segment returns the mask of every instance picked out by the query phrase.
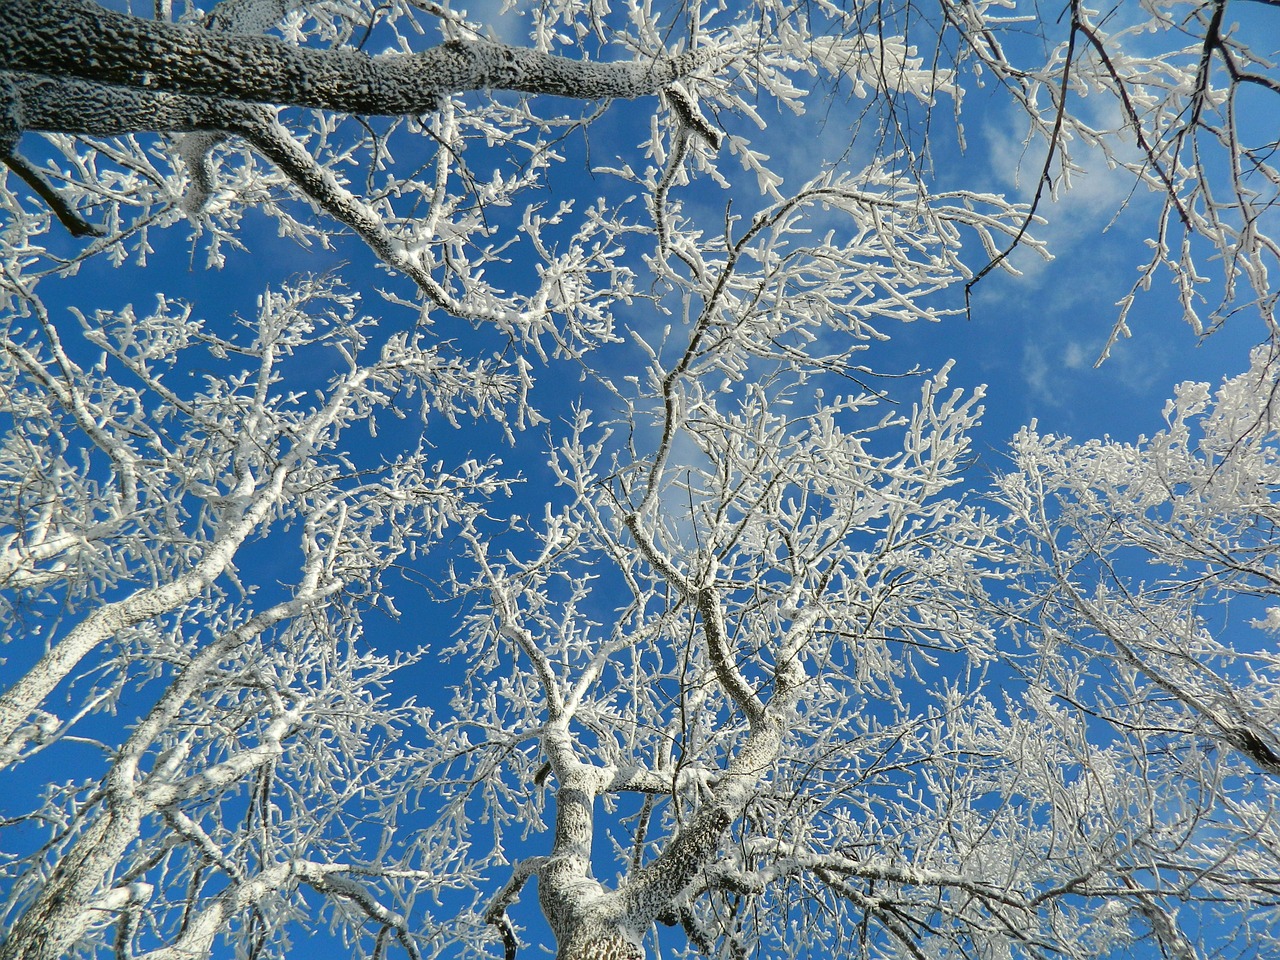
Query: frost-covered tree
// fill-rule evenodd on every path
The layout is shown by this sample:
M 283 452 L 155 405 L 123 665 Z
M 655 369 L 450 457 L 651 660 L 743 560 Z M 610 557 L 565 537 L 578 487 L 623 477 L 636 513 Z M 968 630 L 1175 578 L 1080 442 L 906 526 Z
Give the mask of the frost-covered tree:
M 999 755 L 1016 762 L 1019 812 L 1062 825 L 1075 820 L 1094 851 L 1076 870 L 1075 893 L 1094 900 L 1097 911 L 1146 927 L 1167 957 L 1268 956 L 1275 944 L 1271 916 L 1280 861 L 1275 807 L 1280 761 L 1279 675 L 1274 639 L 1280 622 L 1280 359 L 1272 343 L 1255 349 L 1249 370 L 1219 386 L 1185 382 L 1165 408 L 1167 428 L 1132 445 L 1104 439 L 1078 442 L 1025 429 L 1014 440 L 1012 470 L 1000 480 L 994 499 L 1002 511 L 1011 579 L 1003 603 L 1012 630 L 1026 642 L 1016 661 L 1031 693 Z M 1106 850 L 1113 859 L 1105 871 L 1097 868 Z M 1066 845 L 1048 856 L 1052 862 L 1070 850 Z
M 1064 504 L 1095 481 L 1072 474 L 1066 442 L 1020 437 L 1017 466 L 985 513 L 960 491 L 981 394 L 948 388 L 948 367 L 903 386 L 877 379 L 875 346 L 899 323 L 965 313 L 974 284 L 1044 246 L 1035 231 L 1092 149 L 1158 200 L 1137 291 L 1166 273 L 1198 331 L 1246 308 L 1274 327 L 1273 135 L 1255 128 L 1280 80 L 1229 28 L 1226 2 L 1024 13 L 1001 4 L 538 3 L 475 22 L 449 5 L 413 0 L 224 0 L 205 11 L 160 0 L 146 11 L 87 0 L 0 0 L 0 294 L 6 314 L 0 369 L 0 597 L 8 641 L 0 681 L 0 958 L 286 956 L 301 933 L 328 930 L 358 957 L 513 955 L 540 911 L 564 960 L 631 958 L 683 949 L 715 956 L 1100 957 L 1138 942 L 1188 957 L 1213 935 L 1207 904 L 1237 891 L 1240 950 L 1268 942 L 1269 783 L 1237 789 L 1238 764 L 1278 765 L 1266 708 L 1267 672 L 1204 640 L 1202 604 L 1275 584 L 1260 518 L 1274 503 L 1272 405 L 1238 414 L 1271 370 L 1263 360 L 1224 403 L 1213 454 L 1177 432 L 1202 411 L 1186 393 L 1167 436 L 1134 456 L 1167 471 L 1130 506 L 1109 486 L 1126 540 L 1113 545 Z M 180 248 L 217 270 L 244 245 L 263 216 L 286 238 L 381 264 L 376 298 L 331 274 L 272 276 L 251 317 L 231 320 L 169 288 L 152 305 L 50 306 L 75 273 L 103 258 L 132 269 Z M 947 174 L 984 87 L 1026 127 L 1036 186 L 1027 204 Z M 784 171 L 767 134 L 834 105 L 853 119 L 836 155 Z M 1125 569 L 1084 588 L 1083 571 L 1133 547 L 1194 578 L 1139 588 Z M 1180 513 L 1199 477 L 1230 519 L 1217 540 Z M 437 618 L 412 645 L 381 641 L 398 600 Z M 1097 666 L 1106 688 L 1082 698 L 1078 679 Z M 1196 787 L 1182 807 L 1167 800 L 1179 776 Z
M 414 402 L 423 415 L 454 417 L 478 402 L 502 403 L 518 381 L 406 334 L 372 346 L 352 295 L 321 278 L 264 294 L 256 320 L 233 338 L 213 333 L 185 308 L 162 298 L 148 317 L 125 310 L 80 317 L 103 361 L 85 370 L 64 350 L 62 333 L 37 309 L 40 334 L 4 343 L 4 615 L 13 652 L 5 662 L 29 667 L 4 685 L 5 765 L 70 741 L 95 746 L 75 779 L 52 784 L 29 820 L 52 828 L 40 845 L 6 849 L 8 892 L 5 957 L 61 956 L 115 924 L 120 944 L 159 933 L 168 943 L 155 956 L 205 955 L 226 925 L 248 917 L 247 945 L 273 935 L 265 901 L 301 884 L 341 899 L 409 944 L 410 932 L 350 879 L 368 873 L 392 886 L 430 889 L 463 881 L 437 863 L 397 864 L 376 836 L 357 842 L 352 824 L 368 819 L 382 824 L 385 843 L 396 848 L 396 799 L 415 773 L 388 733 L 418 718 L 412 704 L 386 704 L 380 690 L 415 655 L 360 647 L 364 609 L 380 602 L 385 571 L 483 508 L 483 499 L 505 485 L 484 462 L 443 463 L 423 448 L 384 449 L 379 464 L 358 470 L 346 452 L 348 428 L 396 406 Z M 267 539 L 282 562 L 263 571 L 278 583 L 246 581 L 239 575 L 254 539 Z M 302 364 L 325 369 L 319 392 L 293 390 L 285 371 Z M 125 705 L 139 713 L 127 726 L 96 730 L 93 715 Z M 70 681 L 78 701 L 67 717 L 48 711 L 54 690 Z M 189 375 L 194 352 L 205 374 L 197 381 Z
M 649 166 L 628 164 L 664 243 L 678 227 L 671 187 L 725 176 L 740 163 L 773 192 L 779 181 L 740 127 L 742 117 L 762 126 L 773 109 L 803 112 L 815 97 L 798 83 L 840 79 L 860 106 L 855 131 L 900 173 L 925 187 L 936 177 L 930 133 L 943 128 L 963 142 L 966 101 L 994 84 L 1028 121 L 1027 144 L 1041 156 L 1034 199 L 1015 236 L 986 250 L 970 285 L 1026 240 L 1042 199 L 1069 185 L 1094 148 L 1164 199 L 1135 294 L 1167 270 L 1189 321 L 1203 331 L 1251 301 L 1274 323 L 1271 283 L 1278 252 L 1266 220 L 1277 190 L 1269 117 L 1280 86 L 1264 50 L 1254 53 L 1228 16 L 1236 2 L 1159 2 L 1101 13 L 1073 0 L 1051 16 L 1011 9 L 1005 3 L 875 4 L 633 4 L 615 12 L 608 3 L 542 3 L 503 28 L 526 33 L 528 47 L 497 43 L 487 27 L 432 1 L 226 0 L 173 26 L 174 3 L 156 0 L 153 20 L 113 12 L 92 0 L 8 0 L 1 8 L 0 154 L 25 193 L 34 193 L 73 235 L 101 236 L 81 257 L 131 240 L 144 249 L 147 231 L 185 215 L 210 238 L 210 256 L 234 236 L 245 203 L 261 204 L 290 235 L 324 237 L 328 228 L 280 200 L 298 195 L 366 241 L 387 265 L 411 278 L 433 307 L 531 334 L 561 315 L 572 333 L 599 334 L 582 314 L 582 281 L 599 297 L 618 279 L 609 255 L 618 239 L 595 214 L 580 211 L 575 242 L 556 256 L 536 241 L 543 218 L 528 223 L 527 256 L 546 259 L 539 283 L 518 292 L 497 287 L 485 272 L 509 238 L 493 243 L 486 210 L 516 204 L 561 158 L 557 145 L 569 132 L 591 125 L 612 98 L 658 98 L 661 102 L 645 153 Z M 25 207 L 25 223 L 8 246 L 25 250 L 22 290 L 48 271 L 65 267 L 65 253 L 39 258 L 48 220 Z M 511 166 L 492 175 L 467 163 L 466 146 L 478 141 L 503 147 Z M 64 134 L 44 141 L 58 153 L 43 170 L 23 157 L 18 140 L 28 131 Z M 585 101 L 585 112 L 522 97 L 461 98 L 464 91 L 519 92 Z M 1203 265 L 1218 257 L 1225 264 L 1218 302 L 1205 302 Z M 161 146 L 133 138 L 143 132 L 189 133 Z M 363 189 L 353 190 L 344 168 L 364 167 Z M 402 146 L 413 158 L 406 166 L 392 161 Z M 1115 329 L 1124 334 L 1129 297 Z M 286 107 L 318 108 L 295 117 Z

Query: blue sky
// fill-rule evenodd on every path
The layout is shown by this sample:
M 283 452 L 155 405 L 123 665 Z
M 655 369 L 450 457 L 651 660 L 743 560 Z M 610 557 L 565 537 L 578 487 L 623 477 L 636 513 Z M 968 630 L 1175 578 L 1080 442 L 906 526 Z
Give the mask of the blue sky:
M 865 355 L 868 364 L 889 373 L 956 360 L 955 384 L 988 386 L 983 442 L 998 446 L 1020 426 L 1036 417 L 1045 430 L 1079 436 L 1131 436 L 1158 428 L 1160 409 L 1175 383 L 1185 379 L 1215 380 L 1244 368 L 1249 346 L 1264 338 L 1267 331 L 1247 312 L 1220 333 L 1200 340 L 1181 322 L 1172 289 L 1159 276 L 1153 291 L 1140 296 L 1130 325 L 1134 338 L 1118 342 L 1109 360 L 1095 369 L 1117 313 L 1117 302 L 1133 284 L 1158 202 L 1152 194 L 1133 191 L 1129 176 L 1106 169 L 1100 155 L 1085 153 L 1087 172 L 1056 202 L 1040 208 L 1050 223 L 1033 231 L 1050 245 L 1052 262 L 1021 251 L 1010 258 L 1024 274 L 1016 279 L 997 270 L 975 289 L 971 319 L 885 328 L 892 338 Z M 87 264 L 76 278 L 41 288 L 50 302 L 149 305 L 159 290 L 187 300 L 208 317 L 250 314 L 259 291 L 289 275 L 339 267 L 350 286 L 364 290 L 366 308 L 385 317 L 387 329 L 406 322 L 407 313 L 381 304 L 375 290 L 387 287 L 405 296 L 409 285 L 378 268 L 360 245 L 347 237 L 336 251 L 307 250 L 275 236 L 274 226 L 250 212 L 241 234 L 248 251 L 226 250 L 224 269 L 204 270 L 205 243 L 192 240 L 183 224 L 149 235 L 155 247 L 147 268 L 113 268 L 102 257 Z M 949 135 L 934 133 L 934 163 L 940 188 L 974 186 L 1029 200 L 1043 156 L 1043 143 L 1024 144 L 1020 117 L 990 91 L 970 90 L 966 102 L 966 150 L 959 153 Z M 747 135 L 794 187 L 845 155 L 847 167 L 869 158 L 875 144 L 864 133 L 850 144 L 860 104 L 843 86 L 813 99 L 806 116 L 798 118 L 775 106 L 761 111 L 771 125 L 764 131 L 742 120 L 733 131 Z M 643 162 L 635 145 L 646 136 L 651 104 L 615 104 L 593 135 L 590 161 L 581 153 L 581 137 L 563 144 L 568 159 L 550 172 L 551 199 L 587 199 L 623 189 L 613 178 L 593 173 L 591 167 Z M 1230 10 L 1262 51 L 1280 46 L 1280 18 L 1262 4 L 1236 3 Z M 730 194 L 704 179 L 681 191 L 681 198 L 709 222 L 719 218 Z M 469 17 L 489 24 L 502 39 L 517 40 L 517 18 L 490 16 L 501 4 L 487 0 L 467 5 Z M 734 202 L 752 210 L 763 204 L 749 174 L 739 170 L 732 193 Z M 1097 103 L 1075 100 L 1074 109 L 1107 110 Z M 939 114 L 945 115 L 952 105 L 944 96 Z M 1271 125 L 1259 116 L 1257 126 L 1264 131 Z M 1206 284 L 1207 297 L 1221 285 Z M 985 94 L 990 107 L 974 102 Z
M 1098 162 L 1059 203 L 1043 210 L 1052 222 L 1042 232 L 1057 258 L 1047 264 L 1020 254 L 1013 260 L 1025 273 L 1017 278 L 994 273 L 976 289 L 971 319 L 953 316 L 938 324 L 917 323 L 890 331 L 891 341 L 874 344 L 862 359 L 884 373 L 936 368 L 954 358 L 953 386 L 987 385 L 986 418 L 974 445 L 980 456 L 971 473 L 973 488 L 981 490 L 989 471 L 1003 470 L 1005 443 L 1019 427 L 1036 420 L 1041 430 L 1081 438 L 1107 435 L 1128 441 L 1161 428 L 1161 409 L 1176 383 L 1190 378 L 1214 383 L 1245 368 L 1248 348 L 1266 336 L 1260 323 L 1244 315 L 1202 342 L 1182 323 L 1172 292 L 1158 287 L 1142 298 L 1130 321 L 1133 337 L 1118 344 L 1101 367 L 1094 365 L 1108 338 L 1119 301 L 1132 283 L 1155 200 L 1138 195 L 1118 222 L 1111 215 L 1127 199 L 1128 181 Z M 407 283 L 388 277 L 359 244 L 347 238 L 332 252 L 308 251 L 278 237 L 263 217 L 251 213 L 242 227 L 248 251 L 228 251 L 224 269 L 207 272 L 200 242 L 193 247 L 183 224 L 152 236 L 155 249 L 145 269 L 132 264 L 118 269 L 100 257 L 66 281 L 46 281 L 41 290 L 56 320 L 67 306 L 148 309 L 158 291 L 192 302 L 198 313 L 217 323 L 252 314 L 258 293 L 296 272 L 316 272 L 340 266 L 348 285 L 363 291 L 367 310 L 384 318 L 387 331 L 414 322 L 411 312 L 383 302 L 376 291 L 386 287 L 408 297 Z M 969 119 L 969 150 L 963 155 L 941 146 L 935 159 L 950 186 L 976 182 L 983 188 L 1027 196 L 1042 157 L 1035 143 L 1024 152 L 1012 117 L 993 110 Z M 781 116 L 766 131 L 749 130 L 754 146 L 778 160 L 790 184 L 801 183 L 847 147 L 853 106 L 839 90 L 826 103 L 824 124 L 816 129 Z M 547 497 L 544 430 L 531 431 L 512 449 L 490 427 L 429 433 L 445 457 L 499 452 L 511 470 L 529 477 L 509 510 L 537 515 Z M 408 584 L 395 592 L 403 621 L 378 624 L 378 643 L 411 647 L 422 641 L 423 623 L 446 637 L 452 628 L 427 592 Z M 634 145 L 646 135 L 650 103 L 615 107 L 593 142 L 591 163 L 641 162 Z M 609 398 L 578 380 L 565 364 L 536 370 L 540 382 L 535 399 L 552 418 L 562 417 L 585 390 L 604 416 Z M 569 144 L 567 160 L 551 177 L 554 198 L 624 190 L 608 177 L 593 175 L 579 147 Z M 503 346 L 488 334 L 441 317 L 435 330 L 481 351 Z M 704 180 L 681 194 L 714 220 L 724 205 L 725 193 Z M 1256 14 L 1258 29 L 1280 42 L 1280 16 L 1268 9 Z M 740 174 L 735 199 L 746 205 L 757 203 L 750 174 Z M 435 663 L 407 675 L 411 684 L 440 679 Z M 525 905 L 518 920 L 533 924 L 536 911 Z M 32 763 L 26 773 L 52 776 L 51 770 Z M 604 362 L 622 364 L 626 354 L 607 354 Z M 440 690 L 419 694 L 430 701 Z

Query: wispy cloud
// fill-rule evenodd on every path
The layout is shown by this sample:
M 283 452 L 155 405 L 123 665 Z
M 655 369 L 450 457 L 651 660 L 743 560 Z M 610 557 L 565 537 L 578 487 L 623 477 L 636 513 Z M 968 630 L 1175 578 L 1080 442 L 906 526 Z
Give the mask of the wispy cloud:
M 1137 146 L 1118 145 L 1112 140 L 1113 158 L 1099 150 L 1076 142 L 1069 144 L 1073 168 L 1064 180 L 1057 157 L 1051 170 L 1056 190 L 1044 189 L 1037 212 L 1049 222 L 1034 228 L 1035 234 L 1049 243 L 1050 253 L 1079 260 L 1083 244 L 1097 245 L 1110 233 L 1126 233 L 1137 218 L 1133 216 L 1157 201 L 1144 187 L 1136 190 L 1133 175 L 1115 165 L 1115 160 L 1137 159 Z M 1048 145 L 1038 137 L 1028 142 L 1020 116 L 990 117 L 982 126 L 982 143 L 998 186 L 1013 192 L 1026 203 L 1036 195 Z M 1072 107 L 1094 129 L 1115 129 L 1122 126 L 1117 108 L 1112 104 L 1096 100 L 1073 102 Z M 1015 259 L 1018 267 L 1025 272 L 1027 282 L 1038 287 L 1045 271 L 1045 261 L 1028 256 Z

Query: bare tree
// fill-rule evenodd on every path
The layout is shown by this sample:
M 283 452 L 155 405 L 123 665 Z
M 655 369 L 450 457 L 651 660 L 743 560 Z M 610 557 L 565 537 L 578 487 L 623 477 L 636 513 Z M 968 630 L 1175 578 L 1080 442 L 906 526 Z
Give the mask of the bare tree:
M 1127 21 L 1119 10 L 1101 16 L 1072 0 L 1055 23 L 1010 13 L 991 1 L 916 7 L 745 4 L 731 11 L 684 4 L 669 14 L 649 2 L 612 17 L 608 6 L 546 3 L 528 14 L 532 48 L 486 41 L 484 29 L 433 3 L 327 3 L 298 0 L 224 0 L 208 16 L 179 25 L 111 13 L 91 0 L 10 0 L 0 11 L 0 52 L 5 60 L 0 156 L 74 235 L 103 235 L 88 254 L 187 214 L 211 234 L 211 255 L 233 238 L 244 200 L 263 204 L 289 234 L 310 238 L 325 230 L 261 195 L 278 178 L 363 239 L 389 267 L 410 277 L 433 307 L 528 333 L 581 310 L 555 281 L 521 294 L 504 292 L 485 279 L 488 221 L 475 206 L 499 207 L 544 182 L 560 137 L 597 115 L 602 100 L 659 96 L 666 108 L 647 150 L 658 166 L 648 187 L 659 236 L 669 230 L 665 198 L 691 172 L 716 179 L 726 151 L 770 185 L 777 176 L 728 121 L 744 115 L 761 124 L 760 97 L 800 112 L 811 96 L 795 85 L 798 74 L 847 80 L 865 104 L 859 123 L 903 176 L 932 181 L 932 130 L 952 130 L 963 143 L 964 76 L 1001 88 L 1029 123 L 1026 142 L 1042 152 L 1033 201 L 1013 238 L 992 249 L 966 282 L 970 288 L 1026 240 L 1044 198 L 1069 185 L 1095 150 L 1162 197 L 1151 252 L 1115 326 L 1121 337 L 1132 298 L 1167 269 L 1188 321 L 1200 332 L 1249 306 L 1273 324 L 1276 245 L 1265 226 L 1278 189 L 1271 132 L 1252 121 L 1280 91 L 1280 80 L 1227 19 L 1228 1 L 1158 4 Z M 112 137 L 150 131 L 205 131 L 159 151 L 130 139 L 90 151 L 96 164 L 83 164 L 84 140 L 48 139 L 64 151 L 64 164 L 42 173 L 16 150 L 24 131 Z M 478 137 L 525 157 L 517 174 L 482 180 L 464 162 L 465 145 Z M 470 90 L 520 91 L 587 101 L 586 116 L 530 111 L 528 100 L 471 102 L 451 95 Z M 286 105 L 400 119 L 354 130 L 323 114 L 286 126 L 275 109 Z M 407 173 L 384 162 L 407 140 L 415 150 L 438 150 L 429 177 Z M 212 169 L 230 134 L 247 144 L 241 175 L 219 186 Z M 583 277 L 616 280 L 609 260 L 566 263 L 563 255 L 547 266 L 553 280 L 570 267 Z M 364 197 L 352 191 L 338 172 L 352 161 L 370 163 Z M 1203 264 L 1221 258 L 1225 283 L 1205 290 Z M 370 57 L 361 50 L 375 36 L 399 52 Z M 66 264 L 58 257 L 44 270 L 25 264 L 26 283 Z M 594 44 L 602 51 L 594 60 L 554 54 L 557 46 L 576 54 Z M 250 154 L 274 164 L 276 178 L 253 169 Z M 287 40 L 261 34 L 283 19 Z M 49 224 L 33 217 L 24 234 L 42 233 Z M 434 30 L 442 41 L 421 50 L 421 37 Z M 956 124 L 933 109 L 949 99 Z M 585 232 L 583 249 L 607 239 Z M 1087 104 L 1088 95 L 1105 97 L 1101 110 Z M 547 254 L 535 241 L 530 257 Z M 100 224 L 84 214 L 100 208 Z
M 1156 194 L 1156 221 L 1139 288 L 1167 268 L 1187 319 L 1201 332 L 1247 307 L 1274 330 L 1276 248 L 1268 232 L 1279 177 L 1244 108 L 1249 93 L 1276 94 L 1275 72 L 1226 27 L 1224 3 L 1026 18 L 995 3 L 874 5 L 544 3 L 522 13 L 523 47 L 435 2 L 225 0 L 206 14 L 160 2 L 144 17 L 81 0 L 0 2 L 1 286 L 5 304 L 0 595 L 12 644 L 0 696 L 0 761 L 10 779 L 57 757 L 75 771 L 0 821 L 5 960 L 114 953 L 119 957 L 285 956 L 291 929 L 335 929 L 360 957 L 518 953 L 530 879 L 564 960 L 642 957 L 675 945 L 715 956 L 786 955 L 1099 957 L 1144 939 L 1172 955 L 1195 955 L 1195 925 L 1238 884 L 1241 950 L 1272 942 L 1270 782 L 1238 791 L 1232 761 L 1280 767 L 1263 694 L 1225 652 L 1134 637 L 1135 618 L 1194 626 L 1194 606 L 1275 582 L 1262 534 L 1248 547 L 1187 539 L 1183 522 L 1152 527 L 1144 499 L 1124 534 L 1165 563 L 1210 563 L 1195 587 L 1089 593 L 1056 551 L 1068 530 L 1100 564 L 1110 553 L 1101 532 L 1073 526 L 1040 479 L 1054 444 L 1024 435 L 1017 468 L 985 513 L 960 493 L 981 394 L 948 389 L 948 367 L 899 388 L 876 377 L 873 347 L 899 323 L 961 314 L 982 277 L 1048 250 L 1034 232 L 1092 149 Z M 391 274 L 376 312 L 332 275 L 278 280 L 237 328 L 165 293 L 151 312 L 109 306 L 54 317 L 42 291 L 97 257 L 143 262 L 178 232 L 220 267 L 256 210 L 301 244 L 366 248 Z M 956 152 L 978 84 L 995 85 L 1042 157 L 1028 203 L 937 173 Z M 853 105 L 847 160 L 820 156 L 791 186 L 755 131 L 826 98 Z M 1227 415 L 1214 489 L 1274 512 L 1269 406 L 1244 431 Z M 447 626 L 410 653 L 376 643 L 380 613 L 407 589 L 393 569 L 430 580 Z M 414 704 L 396 680 L 428 658 L 449 664 L 448 706 Z M 550 189 L 580 137 L 598 190 L 563 198 Z M 515 457 L 453 455 L 464 421 L 514 447 Z M 519 492 L 534 425 L 552 491 Z M 542 371 L 586 381 L 577 403 L 538 389 Z M 1221 409 L 1239 409 L 1272 369 L 1261 362 Z M 1198 792 L 1181 808 L 1165 802 L 1168 785 L 1187 775 Z M 1079 676 L 1106 666 L 1107 692 L 1079 697 Z M 1184 470 L 1165 492 L 1204 474 L 1183 435 Z M 1205 304 L 1202 263 L 1217 258 L 1224 273 Z M 368 422 L 377 443 L 355 443 L 350 427 Z M 697 186 L 724 190 L 709 214 Z
M 61 335 L 42 313 L 40 340 L 5 343 L 4 392 L 10 424 L 4 448 L 6 619 L 13 629 L 58 641 L 3 693 L 4 715 L 25 721 L 5 739 L 4 762 L 20 761 L 65 740 L 82 741 L 88 716 L 123 701 L 142 711 L 119 743 L 92 737 L 104 775 L 51 788 L 35 818 L 53 827 L 47 843 L 5 865 L 11 880 L 5 956 L 62 956 L 109 921 L 127 943 L 141 925 L 173 937 L 157 956 L 203 954 L 230 920 L 250 913 L 249 943 L 271 935 L 267 901 L 304 883 L 343 900 L 407 941 L 409 934 L 353 880 L 369 872 L 385 880 L 389 865 L 355 843 L 343 817 L 381 817 L 394 832 L 394 794 L 413 776 L 405 759 L 392 753 L 396 730 L 419 718 L 415 707 L 381 704 L 379 690 L 412 656 L 358 649 L 365 607 L 380 603 L 382 576 L 403 555 L 422 549 L 504 485 L 487 465 L 470 461 L 446 467 L 422 450 L 392 451 L 375 467 L 356 468 L 343 441 L 349 427 L 418 394 L 425 410 L 451 417 L 485 396 L 500 404 L 516 381 L 404 334 L 371 349 L 353 297 L 327 280 L 311 280 L 262 297 L 260 315 L 241 338 L 211 334 L 181 305 L 162 299 L 151 316 L 100 312 L 81 321 L 105 362 L 85 371 L 66 354 Z M 237 576 L 247 540 L 270 536 L 287 580 L 272 591 Z M 296 363 L 326 364 L 336 372 L 318 397 L 287 388 L 283 370 Z M 41 705 L 87 660 L 81 706 L 70 717 L 56 717 Z M 428 863 L 400 869 L 392 883 L 446 884 L 457 881 Z M 197 390 L 181 364 L 202 353 L 206 373 Z M 308 863 L 306 849 L 323 850 L 323 863 Z
M 1079 443 L 1025 429 L 1015 440 L 1013 467 L 994 497 L 1004 514 L 1013 589 L 1005 601 L 1009 623 L 1026 640 L 1025 670 L 1040 713 L 1071 736 L 1057 763 L 1092 782 L 1091 791 L 1101 827 L 1118 853 L 1120 879 L 1136 897 L 1128 906 L 1169 956 L 1202 956 L 1229 949 L 1251 957 L 1269 953 L 1271 930 L 1254 927 L 1254 918 L 1274 902 L 1277 871 L 1275 780 L 1280 771 L 1280 719 L 1277 715 L 1277 658 L 1265 635 L 1280 627 L 1280 581 L 1275 561 L 1280 502 L 1280 368 L 1273 343 L 1255 349 L 1249 370 L 1212 390 L 1204 383 L 1184 383 L 1164 409 L 1168 428 L 1134 445 L 1105 440 Z

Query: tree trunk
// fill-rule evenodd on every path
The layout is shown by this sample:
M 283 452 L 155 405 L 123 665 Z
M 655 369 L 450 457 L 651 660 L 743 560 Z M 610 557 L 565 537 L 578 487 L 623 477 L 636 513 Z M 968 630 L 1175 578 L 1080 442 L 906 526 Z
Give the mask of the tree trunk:
M 594 934 L 572 939 L 558 948 L 556 960 L 644 960 L 644 950 L 619 933 Z
M 71 852 L 60 861 L 48 883 L 34 902 L 17 921 L 0 947 L 0 960 L 62 960 L 91 923 L 109 919 L 113 911 L 94 908 L 104 876 L 117 866 L 129 845 L 138 836 L 142 815 L 141 803 L 127 802 L 105 810 L 77 841 Z

